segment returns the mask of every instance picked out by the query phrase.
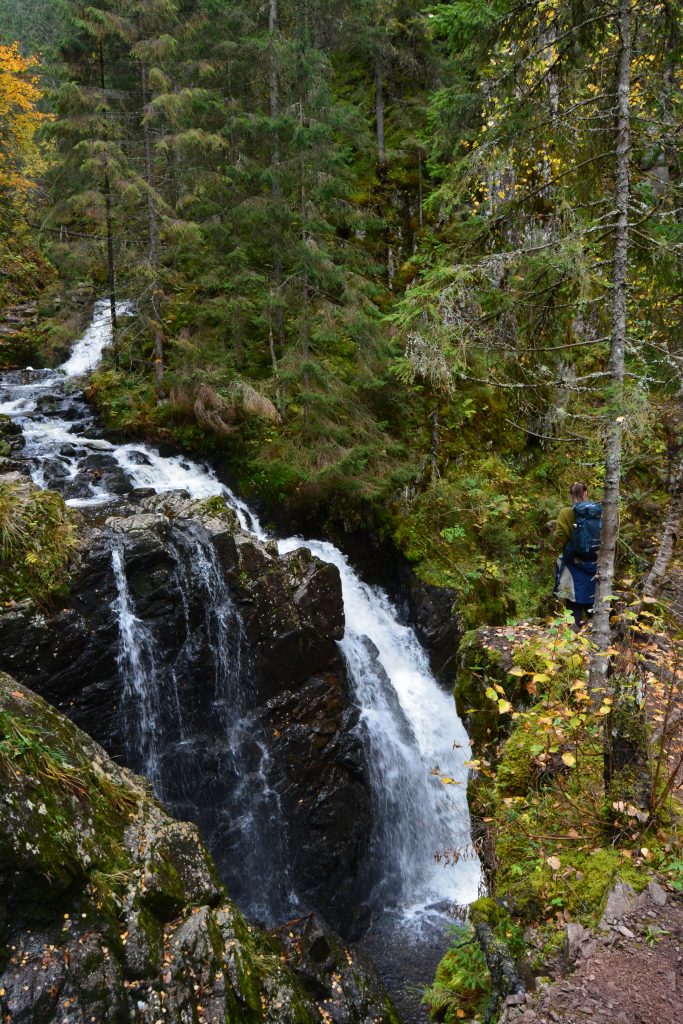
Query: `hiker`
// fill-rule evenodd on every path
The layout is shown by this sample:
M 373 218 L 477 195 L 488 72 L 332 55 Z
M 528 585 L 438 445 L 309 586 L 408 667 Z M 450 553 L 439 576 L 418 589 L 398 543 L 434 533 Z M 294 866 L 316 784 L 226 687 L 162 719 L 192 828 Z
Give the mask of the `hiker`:
M 576 481 L 570 488 L 571 506 L 560 510 L 555 529 L 555 536 L 564 547 L 556 565 L 555 595 L 565 600 L 566 607 L 574 614 L 574 629 L 577 633 L 581 627 L 584 611 L 588 617 L 592 611 L 595 595 L 595 578 L 597 570 L 597 557 L 600 540 L 602 506 L 598 503 L 589 501 L 587 485 Z

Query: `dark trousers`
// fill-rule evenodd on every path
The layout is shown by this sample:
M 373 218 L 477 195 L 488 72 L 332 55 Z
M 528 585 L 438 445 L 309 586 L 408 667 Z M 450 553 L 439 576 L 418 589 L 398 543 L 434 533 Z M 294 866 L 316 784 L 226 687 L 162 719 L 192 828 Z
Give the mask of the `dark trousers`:
M 579 604 L 573 601 L 566 600 L 566 606 L 573 614 L 576 628 L 580 628 L 582 621 L 584 610 L 586 613 L 587 618 L 592 610 L 592 605 L 587 605 Z

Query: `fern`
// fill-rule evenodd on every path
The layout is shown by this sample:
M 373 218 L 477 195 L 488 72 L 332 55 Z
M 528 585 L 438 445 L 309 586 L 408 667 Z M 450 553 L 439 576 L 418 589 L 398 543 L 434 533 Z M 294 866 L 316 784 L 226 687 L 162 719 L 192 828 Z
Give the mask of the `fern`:
M 449 1024 L 464 1020 L 463 1012 L 469 1019 L 484 1009 L 489 1001 L 491 991 L 490 978 L 484 956 L 474 936 L 470 927 L 457 930 L 457 940 L 439 964 L 434 984 L 425 990 L 423 1001 L 428 1007 L 432 1016 Z

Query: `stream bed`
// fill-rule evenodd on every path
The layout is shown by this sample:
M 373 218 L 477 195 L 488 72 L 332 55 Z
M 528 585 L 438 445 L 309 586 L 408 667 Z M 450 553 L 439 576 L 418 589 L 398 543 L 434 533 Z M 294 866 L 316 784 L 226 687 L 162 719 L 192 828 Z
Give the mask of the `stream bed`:
M 382 589 L 365 583 L 340 550 L 323 539 L 275 538 L 281 556 L 302 548 L 339 570 L 346 628 L 338 643 L 355 707 L 371 798 L 372 829 L 363 867 L 368 926 L 361 945 L 373 958 L 409 1024 L 422 1018 L 418 990 L 433 977 L 434 967 L 447 944 L 453 909 L 477 897 L 481 870 L 471 849 L 466 787 L 469 742 L 450 695 L 434 678 L 425 650 Z M 249 782 L 239 794 L 239 837 L 230 853 L 242 873 L 235 895 L 245 913 L 271 926 L 309 910 L 290 881 L 278 838 L 286 829 L 266 738 L 249 734 L 250 720 L 242 708 L 243 662 L 248 659 L 237 613 L 210 544 L 202 533 L 188 526 L 173 535 L 170 554 L 175 563 L 178 590 L 189 609 L 200 602 L 210 649 L 202 648 L 202 666 L 193 665 L 192 620 L 188 610 L 182 663 L 165 664 L 154 636 L 142 623 L 128 585 L 121 538 L 111 537 L 111 566 L 117 586 L 113 610 L 118 624 L 118 668 L 131 709 L 125 747 L 129 766 L 151 778 L 156 794 L 179 816 L 189 816 L 192 808 L 178 798 L 177 776 L 199 771 L 197 748 L 192 735 L 175 735 L 173 755 L 169 756 L 169 722 L 184 719 L 179 678 L 189 668 L 212 676 L 215 699 L 205 713 L 216 717 L 225 733 L 224 772 L 239 783 L 250 755 Z M 223 495 L 235 510 L 243 529 L 263 541 L 271 541 L 253 510 L 234 494 L 210 468 L 180 455 L 165 455 L 143 442 L 116 444 L 108 440 L 81 394 L 80 380 L 97 365 L 112 336 L 107 302 L 98 302 L 90 326 L 60 369 L 11 372 L 0 375 L 0 411 L 20 424 L 25 442 L 22 454 L 37 486 L 53 488 L 92 521 L 103 521 L 134 493 L 181 491 L 192 499 Z M 434 856 L 449 848 L 463 853 L 456 865 L 446 867 Z M 246 857 L 260 868 L 245 871 Z M 133 312 L 122 303 L 121 316 Z

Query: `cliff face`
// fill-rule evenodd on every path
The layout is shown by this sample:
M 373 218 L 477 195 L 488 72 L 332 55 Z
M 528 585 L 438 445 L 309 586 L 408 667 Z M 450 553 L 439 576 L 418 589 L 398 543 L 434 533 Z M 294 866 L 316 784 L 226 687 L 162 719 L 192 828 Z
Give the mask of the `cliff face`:
M 152 797 L 147 783 L 110 760 L 102 748 L 43 700 L 5 674 L 0 674 L 0 1007 L 3 1020 L 15 1024 L 133 1024 L 272 1021 L 305 1024 L 322 1019 L 347 1023 L 395 1020 L 377 981 L 314 915 L 297 922 L 287 932 L 287 945 L 247 923 L 225 892 L 194 825 L 172 820 Z
M 240 530 L 234 512 L 219 498 L 193 502 L 178 494 L 134 494 L 112 517 L 84 532 L 65 595 L 47 611 L 26 600 L 0 611 L 0 669 L 12 672 L 128 765 L 153 780 L 156 792 L 174 814 L 196 822 L 233 894 L 242 901 L 247 887 L 263 893 L 262 905 L 252 907 L 259 917 L 283 920 L 287 886 L 299 896 L 297 906 L 321 910 L 334 926 L 351 935 L 362 917 L 360 871 L 372 824 L 357 711 L 350 697 L 345 669 L 336 642 L 344 633 L 344 614 L 338 570 L 302 549 L 279 558 L 274 544 L 264 544 Z M 268 826 L 253 831 L 267 837 L 261 850 L 250 845 L 249 827 L 255 815 Z M 243 861 L 254 858 L 250 883 Z M 287 827 L 278 829 L 274 818 L 287 821 Z

